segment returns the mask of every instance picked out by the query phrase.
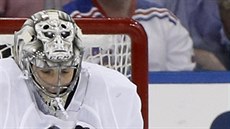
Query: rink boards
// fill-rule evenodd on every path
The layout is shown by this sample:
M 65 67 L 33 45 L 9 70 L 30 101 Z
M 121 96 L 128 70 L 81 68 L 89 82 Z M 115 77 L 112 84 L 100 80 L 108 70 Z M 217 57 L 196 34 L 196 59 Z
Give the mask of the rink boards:
M 149 127 L 152 129 L 209 129 L 212 122 L 218 115 L 230 109 L 230 72 L 150 72 L 149 75 Z

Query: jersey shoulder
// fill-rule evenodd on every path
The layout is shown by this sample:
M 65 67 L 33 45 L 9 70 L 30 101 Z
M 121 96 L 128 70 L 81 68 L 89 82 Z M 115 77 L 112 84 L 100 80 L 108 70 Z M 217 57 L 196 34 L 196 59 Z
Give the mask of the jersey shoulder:
M 167 20 L 172 23 L 176 25 L 178 21 L 178 19 L 171 11 L 156 3 L 151 1 L 150 3 L 150 1 L 142 0 L 137 0 L 137 4 L 135 12 L 133 16 L 134 19 L 138 21 L 148 21 L 155 18 L 155 19 L 166 20 Z
M 96 64 L 85 62 L 83 64 L 83 69 L 87 69 L 92 79 L 96 81 L 100 81 L 104 83 L 106 87 L 112 88 L 116 85 L 117 87 L 115 88 L 121 87 L 119 88 L 129 87 L 133 87 L 134 85 L 126 76 L 119 72 L 115 70 L 110 68 L 105 68 L 107 67 Z
M 14 74 L 12 75 L 18 74 L 22 73 L 21 72 L 18 66 L 14 60 L 13 58 L 4 58 L 0 59 L 0 69 L 1 71 L 5 71 L 9 74 Z
M 71 1 L 65 5 L 64 5 L 62 9 L 63 9 L 63 11 L 70 15 L 72 17 L 81 17 L 85 18 L 92 17 L 98 17 L 99 13 L 98 9 L 94 6 L 94 4 L 92 0 L 75 0 Z

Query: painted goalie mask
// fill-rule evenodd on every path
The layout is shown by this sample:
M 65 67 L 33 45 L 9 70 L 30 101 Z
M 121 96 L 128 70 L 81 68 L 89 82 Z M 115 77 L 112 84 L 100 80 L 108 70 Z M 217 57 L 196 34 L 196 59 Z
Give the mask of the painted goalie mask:
M 45 10 L 34 14 L 27 20 L 19 31 L 15 33 L 14 56 L 16 61 L 21 69 L 28 78 L 28 80 L 32 80 L 33 84 L 36 88 L 44 100 L 47 105 L 48 102 L 55 111 L 58 107 L 61 111 L 60 103 L 63 106 L 66 100 L 66 96 L 71 92 L 76 84 L 81 68 L 81 64 L 83 53 L 83 49 L 81 46 L 81 32 L 80 28 L 76 25 L 74 21 L 70 16 L 63 12 L 55 10 Z M 43 74 L 52 71 L 57 73 L 52 82 L 49 80 L 53 79 L 44 79 Z M 63 77 L 63 71 L 68 73 L 68 70 L 71 71 L 69 81 L 66 81 Z

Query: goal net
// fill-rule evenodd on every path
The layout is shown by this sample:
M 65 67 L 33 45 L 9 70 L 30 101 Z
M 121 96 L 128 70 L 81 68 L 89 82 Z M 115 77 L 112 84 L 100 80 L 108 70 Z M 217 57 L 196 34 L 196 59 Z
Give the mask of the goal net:
M 127 35 L 84 35 L 82 40 L 84 45 L 85 51 L 83 60 L 86 61 L 96 63 L 116 70 L 122 73 L 128 77 L 129 79 L 131 76 L 131 41 L 129 36 Z
M 83 59 L 85 61 L 99 64 L 109 68 L 114 69 L 120 72 L 129 78 L 132 78 L 132 74 L 133 70 L 132 62 L 136 62 L 135 61 L 137 57 L 132 58 L 133 55 L 131 51 L 138 51 L 137 49 L 141 50 L 140 52 L 136 52 L 136 56 L 143 55 L 141 58 L 141 62 L 138 62 L 140 68 L 142 66 L 143 69 L 147 65 L 142 63 L 146 61 L 147 55 L 144 49 L 145 46 L 146 36 L 141 26 L 136 22 L 132 20 L 118 19 L 102 19 L 100 20 L 86 19 L 84 20 L 76 20 L 77 24 L 79 25 L 83 32 L 83 36 L 82 40 L 85 48 L 85 51 Z M 18 31 L 25 20 L 19 19 L 1 19 L 0 41 L 0 58 L 12 57 L 13 35 L 14 31 Z M 139 43 L 133 43 L 137 41 Z M 144 50 L 144 52 L 141 51 Z M 131 60 L 134 59 L 134 61 Z
M 114 69 L 120 72 L 129 78 L 138 86 L 137 91 L 140 96 L 142 103 L 142 111 L 145 124 L 145 128 L 147 129 L 148 124 L 148 60 L 147 41 L 147 37 L 143 28 L 140 24 L 133 20 L 129 19 L 110 19 L 75 19 L 76 22 L 82 30 L 83 34 L 82 40 L 85 48 L 84 61 L 95 63 L 102 65 L 106 67 Z M 12 50 L 14 40 L 13 37 L 14 32 L 19 30 L 25 21 L 27 19 L 0 19 L 0 58 L 13 57 Z
M 85 34 L 82 38 L 83 45 L 84 49 L 85 47 L 83 60 L 89 62 L 98 64 L 109 68 L 114 69 L 120 72 L 129 78 L 131 77 L 131 40 L 129 36 L 124 34 L 119 34 L 111 35 L 113 34 L 105 35 L 92 34 L 90 35 Z M 14 57 L 13 56 L 12 48 L 13 44 L 13 39 L 14 39 L 13 35 L 0 35 L 0 58 Z

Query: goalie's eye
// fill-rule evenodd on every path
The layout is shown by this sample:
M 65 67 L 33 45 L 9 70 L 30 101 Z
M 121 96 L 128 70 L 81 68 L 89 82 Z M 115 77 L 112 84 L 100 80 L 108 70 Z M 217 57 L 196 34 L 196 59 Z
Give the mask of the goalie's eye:
M 70 34 L 70 32 L 64 31 L 62 33 L 61 31 L 61 36 L 64 38 L 68 37 Z
M 49 38 L 54 38 L 55 34 L 53 32 L 47 31 L 49 32 L 44 32 L 44 35 Z
M 52 70 L 50 69 L 41 69 L 40 72 L 44 74 L 51 74 Z

